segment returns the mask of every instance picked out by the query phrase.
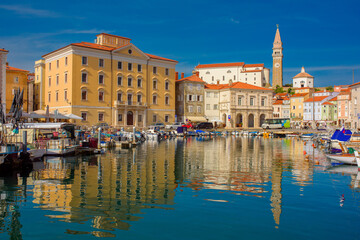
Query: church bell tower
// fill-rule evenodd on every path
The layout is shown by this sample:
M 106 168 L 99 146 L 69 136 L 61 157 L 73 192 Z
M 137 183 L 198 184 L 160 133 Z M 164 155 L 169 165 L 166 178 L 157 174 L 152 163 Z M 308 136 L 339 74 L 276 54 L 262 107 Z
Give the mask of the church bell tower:
M 276 88 L 277 85 L 281 87 L 283 86 L 283 63 L 282 65 L 283 56 L 282 49 L 283 51 L 282 45 L 279 28 L 279 26 L 277 23 L 277 28 L 275 37 L 273 45 L 273 55 L 272 53 L 273 61 L 273 65 L 272 84 L 272 88 Z

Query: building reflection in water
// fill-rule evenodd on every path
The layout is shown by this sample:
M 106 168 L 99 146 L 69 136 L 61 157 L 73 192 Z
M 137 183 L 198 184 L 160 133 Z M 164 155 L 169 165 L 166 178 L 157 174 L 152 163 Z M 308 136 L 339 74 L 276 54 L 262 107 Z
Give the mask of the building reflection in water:
M 190 139 L 183 140 L 182 148 L 177 150 L 177 159 L 182 159 L 176 166 L 177 171 L 176 178 L 195 190 L 206 189 L 226 190 L 237 195 L 243 195 L 257 197 L 264 197 L 267 191 L 267 186 L 271 183 L 271 189 L 270 204 L 276 226 L 280 225 L 280 220 L 282 200 L 282 177 L 284 169 L 292 171 L 296 185 L 304 186 L 312 182 L 313 168 L 311 163 L 305 159 L 303 141 L 296 139 L 264 139 L 260 137 L 253 138 L 241 137 L 227 137 L 206 141 L 206 138 Z
M 282 184 L 284 171 L 289 171 L 293 177 L 293 183 L 302 187 L 312 182 L 313 166 L 311 162 L 305 160 L 304 153 L 306 147 L 300 139 L 264 139 L 260 137 L 253 138 L 228 136 L 230 137 L 210 139 L 204 138 L 179 138 L 159 143 L 155 142 L 148 142 L 135 149 L 111 152 L 104 155 L 65 159 L 57 158 L 48 159 L 43 167 L 32 175 L 34 187 L 33 191 L 34 203 L 39 204 L 42 209 L 55 211 L 48 217 L 57 218 L 63 221 L 80 223 L 91 222 L 93 229 L 92 235 L 104 237 L 111 236 L 110 231 L 115 229 L 128 230 L 133 222 L 145 217 L 143 209 L 152 208 L 172 209 L 174 202 L 176 188 L 179 183 L 183 187 L 189 187 L 195 190 L 209 189 L 229 192 L 236 195 L 265 198 L 269 195 L 270 207 L 276 227 L 280 224 L 280 218 L 282 210 Z M 76 234 L 76 230 L 69 230 L 69 233 Z
M 88 221 L 92 221 L 92 227 L 99 230 L 130 229 L 130 221 L 137 221 L 143 217 L 138 216 L 144 208 L 170 208 L 174 203 L 175 190 L 174 159 L 175 152 L 173 144 L 162 144 L 156 147 L 152 144 L 145 144 L 138 148 L 104 155 L 79 158 L 77 162 L 69 163 L 69 159 L 64 160 L 60 158 L 48 160 L 44 168 L 34 173 L 34 203 L 38 203 L 44 209 L 57 211 L 57 213 L 48 217 L 59 218 L 65 221 L 82 223 Z M 97 236 L 107 236 L 102 232 L 95 232 Z

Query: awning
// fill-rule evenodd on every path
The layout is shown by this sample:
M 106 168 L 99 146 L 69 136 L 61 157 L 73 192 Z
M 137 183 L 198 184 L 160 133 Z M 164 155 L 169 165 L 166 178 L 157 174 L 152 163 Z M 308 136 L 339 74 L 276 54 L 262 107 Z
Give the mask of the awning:
M 83 120 L 83 118 L 74 114 L 66 114 L 64 115 L 70 119 Z
M 30 118 L 49 118 L 43 115 L 39 114 L 38 114 L 34 112 L 29 113 L 23 112 L 22 115 L 23 117 Z
M 59 119 L 70 119 L 70 118 L 66 116 L 59 113 L 55 113 L 53 114 L 49 114 L 50 118 Z
M 187 120 L 193 122 L 207 122 L 207 119 L 204 117 L 199 116 L 197 117 L 186 117 Z

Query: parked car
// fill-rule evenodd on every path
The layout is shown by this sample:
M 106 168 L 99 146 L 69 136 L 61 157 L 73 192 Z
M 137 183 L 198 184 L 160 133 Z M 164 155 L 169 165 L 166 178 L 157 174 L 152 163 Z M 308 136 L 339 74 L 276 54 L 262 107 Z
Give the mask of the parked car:
M 157 129 L 161 129 L 165 128 L 165 125 L 162 123 L 156 123 L 153 125 L 148 126 L 151 128 Z
M 184 123 L 182 126 L 182 127 L 193 128 L 193 126 L 191 122 L 187 122 L 189 123 Z
M 195 129 L 212 129 L 213 127 L 213 123 L 209 122 L 200 122 L 202 123 L 198 123 L 194 128 Z
M 177 129 L 177 128 L 182 126 L 186 124 L 182 122 L 176 122 L 172 124 L 170 124 L 165 126 L 165 129 Z

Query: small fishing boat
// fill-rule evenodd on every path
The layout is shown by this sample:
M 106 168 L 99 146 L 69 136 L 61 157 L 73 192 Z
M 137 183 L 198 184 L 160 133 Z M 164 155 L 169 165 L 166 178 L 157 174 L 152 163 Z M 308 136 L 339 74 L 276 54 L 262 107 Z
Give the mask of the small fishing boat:
M 326 157 L 334 161 L 346 164 L 350 164 L 355 165 L 357 164 L 356 161 L 355 155 L 353 154 L 343 153 L 345 154 L 327 154 Z
M 314 136 L 314 133 L 310 133 L 308 134 L 303 134 L 299 137 L 306 139 L 311 138 Z

